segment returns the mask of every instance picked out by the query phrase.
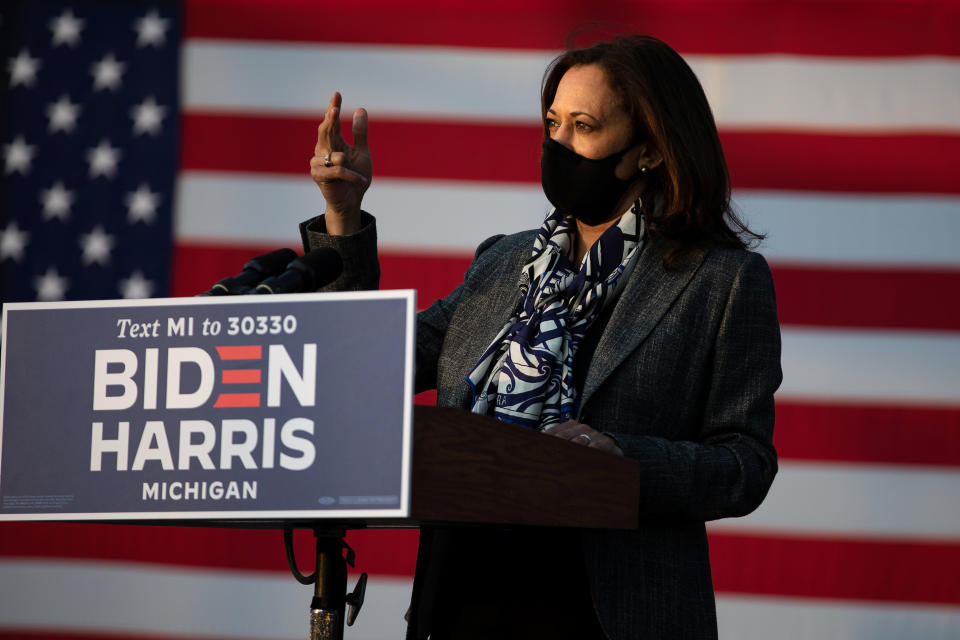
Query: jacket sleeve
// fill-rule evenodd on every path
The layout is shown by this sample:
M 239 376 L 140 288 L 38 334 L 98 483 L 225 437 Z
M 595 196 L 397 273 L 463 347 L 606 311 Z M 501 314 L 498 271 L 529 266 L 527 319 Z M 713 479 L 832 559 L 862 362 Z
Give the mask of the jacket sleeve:
M 435 300 L 431 306 L 417 315 L 417 369 L 415 385 L 415 393 L 436 388 L 437 384 L 438 365 L 445 335 L 454 313 L 462 300 L 469 293 L 472 276 L 482 269 L 484 262 L 488 260 L 493 252 L 484 256 L 485 252 L 504 236 L 500 234 L 489 238 L 479 245 L 475 253 L 473 261 L 465 273 L 464 280 L 454 291 L 444 298 Z
M 695 441 L 612 432 L 627 456 L 640 462 L 640 521 L 666 517 L 701 520 L 744 515 L 754 510 L 765 497 L 777 471 L 777 459 L 772 439 L 774 422 L 774 394 L 782 379 L 780 360 L 780 333 L 772 278 L 766 263 L 759 254 L 749 254 L 733 281 L 713 344 L 701 428 Z
M 361 212 L 361 229 L 352 235 L 344 236 L 327 235 L 324 216 L 320 215 L 300 224 L 301 236 L 305 252 L 326 247 L 336 250 L 343 260 L 343 270 L 337 279 L 323 287 L 318 291 L 346 291 L 375 290 L 379 288 L 380 268 L 377 253 L 377 235 L 375 218 L 367 212 Z

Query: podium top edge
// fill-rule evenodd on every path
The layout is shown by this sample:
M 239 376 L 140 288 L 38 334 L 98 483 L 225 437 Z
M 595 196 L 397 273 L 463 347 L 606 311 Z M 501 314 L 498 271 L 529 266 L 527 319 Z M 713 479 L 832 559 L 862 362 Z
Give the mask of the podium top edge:
M 208 305 L 247 303 L 311 302 L 316 301 L 357 300 L 407 300 L 415 304 L 416 296 L 416 289 L 397 289 L 389 290 L 338 292 L 322 292 L 258 295 L 251 294 L 220 296 L 200 296 L 130 299 L 82 300 L 40 302 L 4 302 L 2 312 L 31 310 L 133 307 Z

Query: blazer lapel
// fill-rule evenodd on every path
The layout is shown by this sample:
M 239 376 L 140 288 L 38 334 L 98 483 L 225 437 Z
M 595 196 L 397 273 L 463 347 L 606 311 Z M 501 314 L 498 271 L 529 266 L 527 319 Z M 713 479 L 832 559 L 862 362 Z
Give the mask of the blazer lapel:
M 617 303 L 598 344 L 589 368 L 580 403 L 581 408 L 585 406 L 594 392 L 605 380 L 647 337 L 688 283 L 703 261 L 706 251 L 701 252 L 685 261 L 674 270 L 666 270 L 662 264 L 669 247 L 665 243 L 651 240 L 644 249 Z
M 446 405 L 469 408 L 472 400 L 472 390 L 464 378 L 471 372 L 494 338 L 507 322 L 520 300 L 518 280 L 522 267 L 530 256 L 527 251 L 513 253 L 506 257 L 509 261 L 504 271 L 504 276 L 492 280 L 489 287 L 484 289 L 482 294 L 471 296 L 465 304 L 466 308 L 458 312 L 470 317 L 474 324 L 469 338 L 451 346 L 443 356 L 455 363 L 454 367 L 458 383 L 444 399 Z M 531 238 L 529 246 L 534 244 Z

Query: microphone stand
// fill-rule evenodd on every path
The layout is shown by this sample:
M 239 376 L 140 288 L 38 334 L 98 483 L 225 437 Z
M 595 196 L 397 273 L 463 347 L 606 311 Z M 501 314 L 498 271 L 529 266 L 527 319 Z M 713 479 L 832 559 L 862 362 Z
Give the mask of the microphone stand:
M 353 592 L 347 595 L 347 565 L 354 566 L 355 552 L 344 540 L 345 530 L 317 528 L 313 530 L 316 544 L 315 571 L 306 577 L 299 571 L 295 559 L 292 541 L 293 529 L 288 527 L 284 529 L 284 543 L 288 565 L 296 580 L 305 585 L 314 584 L 314 593 L 310 607 L 309 640 L 343 640 L 344 623 L 353 626 L 364 600 L 367 574 L 362 573 Z M 345 614 L 347 604 L 350 608 Z

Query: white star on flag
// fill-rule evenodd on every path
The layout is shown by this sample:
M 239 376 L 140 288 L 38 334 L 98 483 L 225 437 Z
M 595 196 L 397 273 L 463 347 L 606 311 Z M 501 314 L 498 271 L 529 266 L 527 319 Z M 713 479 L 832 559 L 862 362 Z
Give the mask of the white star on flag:
M 156 208 L 159 206 L 160 194 L 152 192 L 146 183 L 141 183 L 135 191 L 126 193 L 125 202 L 128 208 L 128 222 L 132 224 L 137 221 L 142 221 L 148 224 L 152 222 L 156 215 Z
M 80 108 L 79 104 L 72 103 L 67 95 L 63 94 L 57 102 L 48 104 L 46 112 L 49 119 L 48 130 L 51 134 L 58 131 L 63 131 L 67 133 L 72 133 L 75 128 L 79 114 Z
M 5 167 L 5 174 L 10 174 L 18 171 L 22 175 L 27 175 L 30 171 L 32 161 L 35 155 L 35 145 L 31 145 L 27 144 L 22 136 L 18 136 L 9 144 L 4 145 Z
M 166 107 L 157 104 L 153 96 L 149 96 L 140 104 L 135 106 L 131 109 L 130 114 L 134 121 L 133 130 L 134 134 L 139 135 L 146 132 L 155 135 L 160 132 L 161 122 L 166 112 Z
M 83 27 L 84 20 L 75 17 L 70 9 L 66 9 L 61 15 L 51 20 L 49 24 L 50 28 L 53 31 L 52 44 L 53 48 L 65 43 L 73 48 L 79 43 L 80 37 L 80 33 Z
M 115 243 L 113 236 L 105 233 L 102 225 L 97 225 L 90 233 L 81 235 L 80 240 L 80 244 L 82 251 L 81 261 L 86 266 L 96 263 L 105 266 L 109 263 L 110 253 Z
M 40 59 L 31 57 L 27 49 L 22 49 L 17 56 L 8 60 L 8 69 L 10 73 L 10 79 L 9 86 L 14 87 L 19 85 L 32 86 L 35 81 L 37 73 L 41 64 Z
M 89 169 L 90 179 L 101 175 L 111 179 L 115 174 L 121 153 L 119 149 L 111 146 L 109 140 L 103 139 L 97 147 L 88 149 L 87 155 L 87 159 L 90 165 Z
M 143 274 L 139 269 L 134 271 L 130 277 L 125 279 L 121 279 L 118 287 L 124 299 L 144 298 L 151 297 L 154 286 L 152 282 L 144 278 Z
M 44 220 L 50 220 L 56 218 L 64 221 L 69 217 L 70 209 L 74 201 L 74 193 L 66 189 L 61 181 L 56 181 L 52 187 L 43 191 L 40 199 L 43 204 L 43 216 Z
M 41 301 L 54 301 L 63 299 L 69 284 L 68 279 L 59 275 L 58 271 L 54 266 L 50 266 L 42 276 L 38 276 L 34 278 L 34 286 L 37 292 L 37 299 Z
M 29 235 L 26 231 L 20 230 L 15 221 L 10 221 L 6 227 L 0 233 L 0 261 L 10 258 L 18 262 L 23 258 L 25 248 L 29 241 Z
M 91 66 L 91 73 L 94 77 L 94 91 L 98 91 L 105 88 L 116 91 L 119 87 L 121 82 L 121 77 L 124 72 L 126 66 L 124 62 L 118 61 L 112 53 L 108 53 L 102 59 Z
M 165 42 L 165 33 L 168 27 L 169 20 L 161 18 L 156 10 L 151 10 L 148 14 L 134 21 L 134 30 L 137 31 L 137 47 L 143 47 L 148 45 L 159 46 Z

